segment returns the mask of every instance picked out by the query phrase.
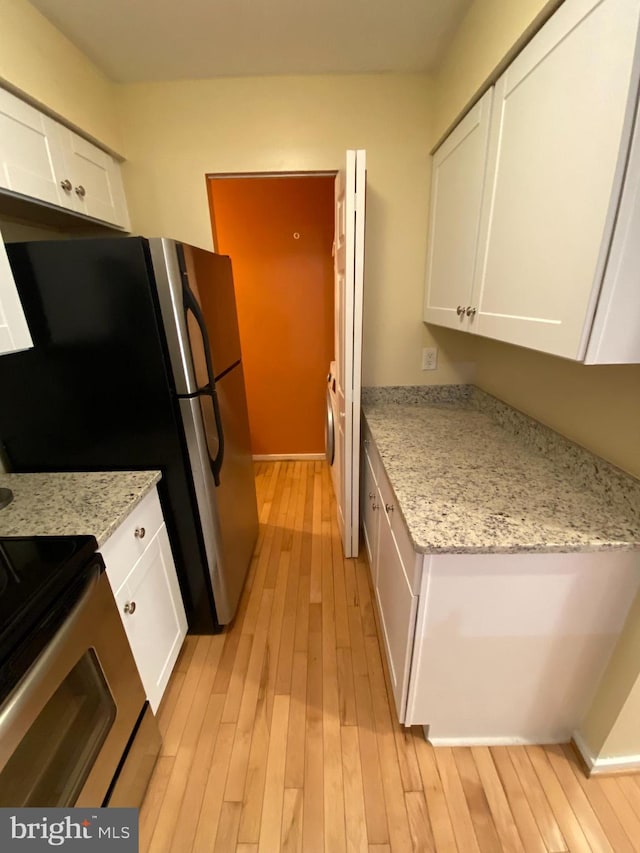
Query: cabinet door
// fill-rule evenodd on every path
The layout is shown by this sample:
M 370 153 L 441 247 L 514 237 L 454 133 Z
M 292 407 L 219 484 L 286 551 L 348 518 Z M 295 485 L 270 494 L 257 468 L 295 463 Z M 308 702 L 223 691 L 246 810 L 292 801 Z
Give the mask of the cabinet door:
M 64 161 L 57 132 L 57 123 L 28 104 L 6 91 L 0 89 L 0 187 L 10 191 L 54 205 L 71 209 L 73 205 L 71 190 L 65 191 L 61 183 L 69 178 L 64 173 Z
M 116 600 L 136 663 L 152 710 L 156 712 L 186 634 L 187 624 L 165 525 L 164 523 L 115 595 Z
M 87 216 L 126 228 L 129 226 L 119 164 L 107 153 L 65 127 L 59 126 L 60 140 L 66 163 L 73 185 L 72 193 L 74 210 Z
M 375 588 L 377 577 L 378 526 L 380 500 L 378 495 L 376 481 L 370 456 L 367 450 L 367 440 L 364 444 L 362 472 L 363 470 L 361 503 L 363 535 L 373 582 Z
M 403 723 L 405 713 L 418 598 L 413 594 L 405 576 L 400 555 L 389 522 L 381 509 L 378 544 L 378 569 L 375 591 L 393 691 L 399 720 Z
M 471 297 L 478 246 L 481 205 L 484 187 L 489 129 L 493 89 L 491 89 L 462 120 L 433 156 L 424 321 L 459 329 L 466 328 L 471 319 L 465 312 L 471 305 Z
M 625 121 L 638 24 L 639 0 L 567 0 L 508 68 L 496 84 L 491 121 L 487 179 L 481 224 L 482 263 L 478 265 L 474 298 L 476 332 L 486 336 L 574 359 L 582 359 L 613 222 L 613 208 L 622 179 L 619 156 Z
M 32 341 L 15 283 L 2 238 L 0 233 L 0 354 L 22 350 L 32 347 Z

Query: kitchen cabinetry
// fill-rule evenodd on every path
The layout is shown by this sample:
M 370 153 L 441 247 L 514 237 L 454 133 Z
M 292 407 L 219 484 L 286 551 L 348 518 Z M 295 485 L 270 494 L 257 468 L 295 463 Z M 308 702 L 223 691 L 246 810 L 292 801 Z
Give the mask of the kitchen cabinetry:
M 113 157 L 64 126 L 7 91 L 0 89 L 0 189 L 125 229 L 130 227 L 119 165 Z
M 0 355 L 6 353 L 27 349 L 33 346 L 31 337 L 13 277 L 0 232 Z
M 639 586 L 638 557 L 632 550 L 606 553 L 472 554 L 425 555 L 408 698 L 404 724 L 429 725 L 429 738 L 433 744 L 547 743 L 568 741 L 587 713 Z
M 416 567 L 417 555 L 413 552 L 407 532 L 397 515 L 393 502 L 393 494 L 374 446 L 368 437 L 364 439 L 363 468 L 371 473 L 364 480 L 369 483 L 366 502 L 363 507 L 363 525 L 370 565 L 374 590 L 395 702 L 400 721 L 404 719 L 408 688 L 418 598 L 411 585 L 416 579 Z
M 588 363 L 640 360 L 640 299 L 637 289 L 612 299 L 625 301 L 623 317 L 635 316 L 636 321 L 612 330 L 615 313 L 600 295 L 609 290 L 607 260 L 627 160 L 629 139 L 634 118 L 638 71 L 634 62 L 640 5 L 639 0 L 567 0 L 514 60 L 487 95 L 459 125 L 434 156 L 434 176 L 425 320 Z M 492 97 L 485 162 L 480 156 L 485 105 Z M 598 347 L 597 336 L 606 332 L 615 343 L 605 351 Z
M 369 563 L 373 573 L 374 585 L 376 580 L 374 567 L 377 568 L 378 552 L 378 521 L 379 499 L 377 484 L 371 459 L 370 440 L 366 438 L 363 443 L 363 457 L 361 466 L 362 476 L 361 494 L 363 498 L 362 503 L 362 519 L 363 537 Z
M 427 286 L 424 320 L 456 329 L 469 327 L 466 311 L 471 312 L 474 301 L 472 292 L 478 248 L 480 215 L 484 184 L 489 133 L 489 123 L 493 93 L 491 88 L 464 118 L 433 156 L 427 267 Z
M 363 430 L 362 466 L 373 485 L 362 504 L 362 520 L 366 542 L 376 543 L 370 550 L 370 567 L 381 631 L 399 722 L 428 727 L 428 739 L 435 744 L 487 744 L 560 742 L 568 740 L 587 712 L 640 584 L 640 557 L 635 550 L 612 550 L 527 553 L 527 544 L 512 552 L 477 553 L 473 550 L 491 548 L 492 525 L 486 527 L 486 540 L 464 533 L 467 497 L 463 488 L 452 489 L 451 500 L 443 490 L 445 472 L 433 479 L 434 501 L 429 497 L 430 481 L 418 482 L 420 466 L 402 463 L 402 470 L 413 472 L 404 487 L 413 510 L 423 504 L 427 513 L 442 505 L 432 523 L 447 526 L 447 513 L 451 514 L 452 533 L 436 530 L 427 534 L 437 545 L 433 554 L 416 552 L 367 422 Z M 405 443 L 414 451 L 418 444 L 413 419 Z M 507 513 L 499 513 L 492 523 L 499 528 Z M 477 492 L 467 505 L 472 518 Z M 487 490 L 492 486 L 492 467 L 487 474 Z M 449 454 L 433 448 L 436 459 Z M 464 430 L 452 430 L 460 442 Z M 527 513 L 526 507 L 519 506 L 517 514 Z M 532 513 L 538 499 L 532 495 Z
M 127 636 L 152 710 L 157 710 L 187 631 L 187 622 L 169 542 L 156 490 L 150 492 L 100 549 L 105 561 L 107 573 Z

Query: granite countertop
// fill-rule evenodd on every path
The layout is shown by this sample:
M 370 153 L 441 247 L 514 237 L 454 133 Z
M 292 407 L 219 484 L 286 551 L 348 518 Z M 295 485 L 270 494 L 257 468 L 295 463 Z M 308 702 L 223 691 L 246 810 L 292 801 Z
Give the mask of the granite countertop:
M 95 535 L 99 548 L 161 478 L 160 471 L 125 471 L 113 472 L 0 474 L 0 487 L 9 487 L 14 495 L 13 501 L 0 512 L 0 536 L 71 535 L 91 534 Z
M 640 482 L 531 419 L 471 386 L 444 386 L 439 389 L 370 389 L 363 393 L 363 412 L 416 550 L 425 553 L 494 553 L 590 551 L 640 548 Z

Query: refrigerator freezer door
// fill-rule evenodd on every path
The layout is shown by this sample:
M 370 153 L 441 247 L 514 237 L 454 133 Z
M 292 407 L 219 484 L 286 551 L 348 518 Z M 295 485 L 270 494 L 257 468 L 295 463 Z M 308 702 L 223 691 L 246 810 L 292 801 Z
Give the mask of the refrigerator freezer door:
M 219 255 L 189 246 L 182 246 L 190 289 L 198 301 L 205 319 L 214 374 L 216 378 L 236 364 L 241 358 L 241 353 L 235 294 L 231 263 L 227 256 Z M 198 341 L 194 340 L 195 347 L 199 345 Z
M 165 238 L 148 240 L 165 334 L 174 378 L 175 390 L 178 395 L 195 393 L 206 381 L 199 383 L 190 342 L 189 327 L 184 307 L 183 290 L 183 277 L 178 258 L 176 242 Z M 203 350 L 196 350 L 195 359 L 202 369 Z
M 224 463 L 220 475 L 220 485 L 215 488 L 210 453 L 216 446 L 217 438 L 212 432 L 213 421 L 206 416 L 208 404 L 206 395 L 180 401 L 204 539 L 211 570 L 211 577 L 218 620 L 222 625 L 230 622 L 236 611 L 253 552 L 258 532 L 258 517 L 242 365 L 237 365 L 216 384 L 225 441 Z

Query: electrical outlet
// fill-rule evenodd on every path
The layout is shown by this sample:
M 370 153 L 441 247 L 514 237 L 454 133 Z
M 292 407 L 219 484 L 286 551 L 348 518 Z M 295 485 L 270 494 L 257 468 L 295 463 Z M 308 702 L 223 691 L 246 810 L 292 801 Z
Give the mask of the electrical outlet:
M 426 347 L 422 349 L 422 364 L 421 366 L 422 370 L 433 370 L 437 369 L 437 354 L 438 352 L 437 347 Z

